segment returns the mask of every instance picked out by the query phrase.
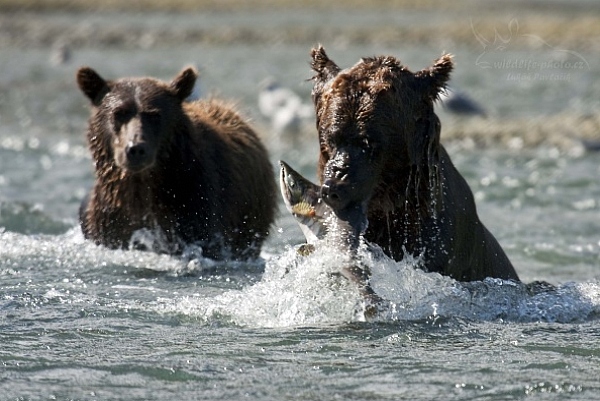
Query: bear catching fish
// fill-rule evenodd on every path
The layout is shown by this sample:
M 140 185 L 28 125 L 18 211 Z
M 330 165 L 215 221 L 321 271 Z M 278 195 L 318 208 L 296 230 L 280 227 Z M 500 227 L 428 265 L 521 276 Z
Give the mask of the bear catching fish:
M 368 267 L 361 262 L 357 255 L 360 240 L 366 226 L 366 222 L 350 221 L 338 218 L 329 206 L 320 197 L 321 188 L 305 178 L 283 161 L 280 161 L 280 187 L 284 203 L 289 212 L 293 215 L 305 236 L 308 243 L 301 245 L 298 249 L 298 253 L 306 256 L 312 252 L 319 241 L 324 241 L 333 247 L 335 251 L 347 257 L 339 273 L 350 281 L 356 284 L 361 294 L 372 306 L 382 301 L 371 288 Z
M 424 270 L 444 274 L 460 281 L 482 280 L 487 277 L 519 280 L 517 273 L 497 241 L 479 219 L 472 193 L 467 183 L 454 166 L 440 141 L 441 124 L 434 111 L 434 104 L 449 79 L 453 65 L 451 55 L 445 54 L 429 68 L 413 73 L 392 56 L 364 58 L 352 67 L 342 70 L 327 55 L 322 46 L 312 49 L 312 67 L 315 72 L 312 94 L 316 113 L 320 150 L 318 169 L 322 198 L 340 219 L 363 224 L 358 216 L 362 213 L 369 222 L 364 234 L 366 240 L 380 246 L 386 254 L 396 260 L 402 260 L 406 253 L 420 258 Z

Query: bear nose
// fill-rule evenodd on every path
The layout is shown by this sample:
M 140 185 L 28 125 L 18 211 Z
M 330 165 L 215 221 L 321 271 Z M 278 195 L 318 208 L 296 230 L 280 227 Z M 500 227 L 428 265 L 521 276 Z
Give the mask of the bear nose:
M 147 144 L 143 142 L 135 144 L 131 142 L 126 146 L 126 154 L 128 162 L 133 164 L 137 164 L 143 162 L 148 154 L 148 148 Z
M 344 208 L 348 203 L 348 197 L 344 195 L 344 190 L 343 185 L 341 185 L 332 179 L 327 179 L 323 184 L 321 188 L 321 197 L 325 202 L 327 204 L 335 210 L 339 210 Z

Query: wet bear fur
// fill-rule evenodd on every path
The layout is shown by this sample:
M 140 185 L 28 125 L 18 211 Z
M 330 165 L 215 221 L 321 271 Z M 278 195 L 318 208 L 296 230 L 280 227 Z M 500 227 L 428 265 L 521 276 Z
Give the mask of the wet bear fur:
M 202 247 L 204 256 L 216 259 L 251 259 L 257 257 L 274 219 L 276 207 L 276 188 L 272 166 L 265 148 L 255 133 L 230 105 L 216 100 L 185 101 L 192 91 L 198 73 L 192 68 L 185 69 L 169 83 L 150 78 L 125 78 L 113 81 L 105 80 L 92 69 L 84 66 L 77 73 L 78 86 L 91 102 L 92 108 L 87 137 L 95 168 L 94 186 L 80 207 L 80 222 L 84 237 L 109 248 L 145 247 L 157 252 L 180 253 L 186 244 L 196 244 Z M 132 235 L 140 230 L 150 232 L 156 240 L 149 246 L 132 242 Z
M 420 258 L 423 270 L 444 274 L 461 281 L 481 280 L 487 277 L 518 280 L 518 276 L 508 258 L 496 240 L 479 219 L 473 195 L 467 183 L 455 167 L 440 140 L 441 123 L 434 112 L 434 104 L 449 79 L 453 65 L 451 55 L 443 55 L 431 67 L 413 73 L 391 56 L 364 58 L 352 67 L 342 71 L 327 55 L 322 46 L 312 49 L 312 67 L 315 72 L 313 93 L 320 147 L 318 170 L 324 200 L 332 207 L 338 216 L 353 215 L 349 211 L 358 210 L 366 214 L 368 222 L 365 238 L 381 247 L 387 255 L 399 261 L 407 254 Z

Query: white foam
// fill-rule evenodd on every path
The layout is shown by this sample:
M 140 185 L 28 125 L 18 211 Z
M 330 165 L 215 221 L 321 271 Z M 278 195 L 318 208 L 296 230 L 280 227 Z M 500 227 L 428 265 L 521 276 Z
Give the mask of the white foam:
M 289 249 L 280 256 L 268 261 L 262 280 L 255 284 L 240 290 L 229 290 L 213 298 L 187 297 L 180 299 L 174 304 L 164 298 L 160 308 L 164 311 L 181 313 L 195 316 L 208 321 L 225 319 L 238 325 L 260 327 L 284 327 L 304 325 L 337 323 L 351 320 L 359 297 L 357 289 L 341 277 L 334 275 L 337 255 L 326 255 L 319 253 L 305 257 L 299 256 L 294 249 Z
M 0 256 L 23 263 L 66 268 L 82 268 L 86 266 L 94 266 L 119 265 L 132 268 L 149 269 L 177 274 L 187 268 L 187 261 L 171 257 L 167 255 L 162 255 L 149 252 L 124 250 L 113 250 L 94 245 L 91 241 L 86 241 L 78 226 L 64 234 L 56 236 L 52 235 L 26 235 L 10 232 L 0 232 L 0 243 L 4 244 L 0 252 Z
M 371 287 L 384 301 L 375 313 L 364 313 L 365 302 L 357 287 L 339 274 L 348 261 L 341 253 L 324 243 L 310 256 L 300 256 L 291 246 L 275 255 L 262 254 L 268 258 L 261 278 L 262 263 L 217 262 L 201 258 L 189 259 L 132 250 L 109 250 L 84 240 L 79 229 L 75 228 L 60 236 L 32 236 L 0 231 L 2 267 L 0 274 L 12 277 L 15 273 L 15 266 L 22 268 L 30 266 L 50 272 L 57 271 L 58 277 L 67 269 L 97 269 L 113 265 L 133 270 L 145 269 L 172 275 L 207 277 L 217 274 L 227 279 L 229 274 L 248 273 L 254 278 L 244 281 L 245 287 L 212 286 L 210 282 L 185 296 L 175 292 L 145 291 L 157 297 L 138 304 L 120 300 L 131 307 L 171 314 L 185 315 L 209 323 L 229 323 L 251 327 L 285 327 L 339 324 L 364 320 L 386 322 L 457 318 L 476 321 L 531 322 L 539 321 L 568 323 L 597 319 L 600 315 L 600 283 L 596 281 L 564 283 L 553 288 L 533 288 L 520 283 L 493 279 L 465 284 L 435 273 L 427 273 L 414 267 L 417 261 L 410 258 L 401 262 L 368 253 L 362 255 L 364 264 L 371 270 Z M 132 285 L 117 281 L 111 285 Z M 56 293 L 48 292 L 45 296 L 54 297 Z M 85 293 L 83 286 L 79 291 Z
M 223 319 L 238 325 L 256 327 L 281 327 L 336 324 L 366 320 L 384 322 L 424 320 L 444 318 L 456 318 L 476 321 L 517 322 L 572 322 L 593 319 L 600 316 L 600 283 L 596 282 L 562 284 L 553 288 L 539 288 L 535 290 L 521 283 L 492 279 L 464 284 L 436 273 L 428 273 L 415 268 L 415 259 L 398 262 L 385 258 L 365 258 L 372 272 L 371 285 L 375 292 L 385 300 L 379 307 L 378 313 L 364 315 L 365 303 L 356 286 L 337 274 L 346 262 L 339 254 L 329 249 L 319 249 L 307 258 L 297 255 L 294 249 L 289 249 L 283 254 L 268 261 L 265 273 L 261 281 L 244 289 L 226 291 L 213 298 L 187 297 L 175 301 L 163 299 L 160 308 L 164 311 L 187 314 L 209 322 Z

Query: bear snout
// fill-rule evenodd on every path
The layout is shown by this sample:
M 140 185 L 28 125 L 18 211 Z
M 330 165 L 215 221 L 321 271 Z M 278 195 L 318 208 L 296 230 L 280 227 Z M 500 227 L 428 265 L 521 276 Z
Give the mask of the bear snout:
M 154 164 L 154 159 L 150 150 L 150 146 L 145 142 L 129 142 L 125 148 L 125 156 L 126 162 L 124 167 L 128 170 L 132 172 L 138 172 L 150 167 Z
M 352 198 L 350 191 L 351 187 L 347 184 L 335 179 L 326 179 L 321 188 L 321 196 L 324 201 L 327 204 L 335 210 L 340 210 L 345 208 L 350 202 Z
M 325 203 L 335 210 L 340 210 L 345 208 L 352 203 L 360 204 L 369 199 L 371 195 L 373 176 L 372 166 L 362 155 L 360 149 L 356 149 L 352 147 L 340 148 L 326 164 L 323 170 L 321 196 Z

